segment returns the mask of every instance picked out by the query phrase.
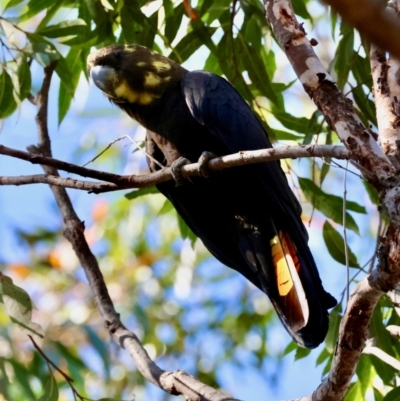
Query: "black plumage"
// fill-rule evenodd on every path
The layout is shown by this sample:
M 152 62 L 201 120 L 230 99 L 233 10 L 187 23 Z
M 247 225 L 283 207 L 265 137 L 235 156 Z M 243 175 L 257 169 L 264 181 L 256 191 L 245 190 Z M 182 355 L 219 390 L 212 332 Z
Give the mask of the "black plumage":
M 269 296 L 284 326 L 299 345 L 312 348 L 317 346 L 324 340 L 328 327 L 327 309 L 337 304 L 334 298 L 324 290 L 313 258 L 307 244 L 308 236 L 300 217 L 301 209 L 278 162 L 269 162 L 228 169 L 205 177 L 194 177 L 177 187 L 173 181 L 157 185 L 158 189 L 168 198 L 188 225 L 215 257 L 226 265 L 238 271 Z M 247 104 L 225 79 L 204 71 L 189 72 L 173 61 L 139 45 L 115 45 L 96 51 L 89 56 L 88 65 L 95 84 L 116 104 L 147 128 L 146 149 L 151 156 L 164 166 L 171 166 L 180 156 L 196 162 L 204 151 L 220 155 L 272 147 L 264 129 Z M 153 171 L 161 168 L 149 158 L 149 168 Z

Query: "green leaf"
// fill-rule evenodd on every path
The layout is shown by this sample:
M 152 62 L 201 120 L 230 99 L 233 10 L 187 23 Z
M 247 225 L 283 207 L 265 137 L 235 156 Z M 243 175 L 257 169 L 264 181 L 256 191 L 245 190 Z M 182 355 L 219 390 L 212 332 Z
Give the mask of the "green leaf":
M 309 144 L 311 143 L 314 136 L 319 134 L 321 130 L 322 126 L 322 125 L 318 120 L 321 115 L 321 112 L 317 109 L 313 114 L 309 120 L 306 131 L 307 131 L 303 141 L 303 144 Z
M 302 137 L 298 135 L 285 131 L 274 129 L 270 129 L 270 131 L 276 139 L 277 140 L 286 140 L 299 141 Z
M 18 65 L 17 74 L 19 86 L 19 94 L 18 94 L 20 101 L 24 100 L 29 95 L 31 88 L 31 76 L 30 67 L 27 61 L 26 57 L 21 57 L 18 61 Z
M 370 100 L 366 94 L 361 86 L 357 86 L 352 88 L 352 92 L 354 100 L 363 115 L 373 124 L 377 126 L 376 112 L 375 103 Z
M 373 389 L 375 401 L 383 401 L 384 399 L 384 397 L 379 390 L 374 387 Z
M 174 208 L 173 204 L 167 199 L 166 199 L 162 207 L 158 213 L 158 215 L 162 215 L 167 213 L 173 210 Z
M 23 2 L 25 0 L 10 0 L 5 7 L 4 11 L 8 10 L 8 9 L 16 6 Z
M 352 72 L 356 80 L 359 85 L 365 85 L 370 88 L 371 84 L 372 84 L 371 69 L 370 65 L 369 58 L 360 56 L 358 53 L 354 56 L 355 61 L 352 70 Z
M 64 21 L 57 24 L 48 26 L 44 28 L 37 32 L 37 33 L 46 37 L 53 38 L 68 36 L 73 35 L 78 35 L 84 32 L 86 28 L 86 24 L 84 20 L 78 18 L 78 19 L 74 20 Z
M 196 236 L 189 227 L 179 214 L 177 212 L 178 222 L 181 236 L 183 239 L 187 239 L 186 238 L 190 240 L 192 245 L 193 245 L 197 238 Z
M 380 203 L 379 199 L 379 195 L 376 189 L 370 184 L 367 181 L 363 180 L 362 181 L 367 192 L 372 203 L 376 205 L 379 205 Z
M 169 42 L 170 43 L 172 43 L 176 36 L 179 29 L 181 25 L 181 23 L 184 13 L 184 7 L 183 3 L 181 3 L 171 11 L 171 13 L 166 17 L 165 22 L 165 35 Z
M 356 383 L 351 383 L 351 384 L 343 400 L 344 401 L 365 401 L 365 399 L 361 391 L 361 386 L 359 382 L 354 382 Z
M 14 98 L 13 93 L 14 89 L 11 78 L 7 71 L 5 69 L 1 69 L 0 74 L 0 119 L 3 119 L 9 116 L 13 113 L 17 106 L 17 104 Z
M 329 327 L 327 335 L 325 339 L 325 346 L 328 352 L 332 354 L 335 348 L 338 336 L 340 324 L 342 316 L 341 317 L 342 307 L 340 303 L 329 313 Z
M 234 42 L 237 44 L 237 50 L 238 54 L 241 58 L 241 61 L 245 70 L 247 71 L 252 82 L 263 95 L 273 102 L 277 104 L 277 97 L 272 85 L 271 80 L 267 73 L 262 60 L 257 52 L 254 47 L 245 41 L 243 35 L 238 35 L 238 40 Z
M 339 43 L 336 53 L 335 63 L 334 66 L 338 76 L 337 80 L 337 84 L 341 89 L 347 81 L 350 70 L 355 61 L 355 56 L 356 54 L 353 49 L 354 45 L 354 29 L 346 24 L 343 20 L 341 26 L 341 31 L 343 36 Z
M 328 250 L 333 259 L 342 264 L 346 265 L 345 255 L 344 248 L 344 240 L 340 233 L 336 231 L 332 225 L 326 220 L 323 227 L 323 237 Z M 348 251 L 349 267 L 360 268 L 355 255 L 348 246 Z
M 304 2 L 304 0 L 292 0 L 292 4 L 295 14 L 296 14 L 305 19 L 311 20 L 309 21 L 312 22 L 313 22 L 313 18 L 312 17 L 309 13 Z
M 325 158 L 323 158 L 323 163 L 321 168 L 320 177 L 320 184 L 321 186 L 328 173 L 330 169 L 331 159 L 332 158 L 327 157 Z
M 77 86 L 82 69 L 81 61 L 80 60 L 80 55 L 83 50 L 77 47 L 72 47 L 65 59 L 69 74 L 69 78 L 67 82 L 65 79 L 61 79 L 60 84 L 58 104 L 59 108 L 58 113 L 58 121 L 60 125 L 69 109 L 72 100 Z
M 400 387 L 396 387 L 398 388 L 395 388 L 385 395 L 385 397 L 381 400 L 386 401 L 400 401 Z
M 39 31 L 47 25 L 62 6 L 64 6 L 63 2 L 62 0 L 60 1 L 56 1 L 52 6 L 47 8 L 45 17 L 41 20 L 40 24 L 37 26 L 36 31 Z
M 83 327 L 87 334 L 89 338 L 90 342 L 93 347 L 98 353 L 103 362 L 105 371 L 106 373 L 106 380 L 110 379 L 109 378 L 110 372 L 110 360 L 108 352 L 108 348 L 105 343 L 92 328 L 93 327 L 87 326 L 86 325 Z
M 284 112 L 275 112 L 274 110 L 273 116 L 286 128 L 294 131 L 298 133 L 302 133 L 306 135 L 309 123 L 309 119 L 304 117 L 296 117 L 291 115 L 291 114 Z
M 31 372 L 23 365 L 17 361 L 13 358 L 11 358 L 6 361 L 12 366 L 15 377 L 13 381 L 17 381 L 20 385 L 21 389 L 25 394 L 27 400 L 35 400 L 36 398 L 31 387 L 30 380 L 31 376 Z
M 294 351 L 297 349 L 297 346 L 295 342 L 293 341 L 291 341 L 286 347 L 284 351 L 283 352 L 282 356 L 285 356 Z
M 299 177 L 298 181 L 303 192 L 308 202 L 309 202 L 326 216 L 339 224 L 343 224 L 343 198 L 323 192 L 312 180 Z M 346 212 L 346 227 L 354 231 L 359 234 L 358 226 L 352 216 Z M 361 213 L 366 213 L 366 209 L 354 202 L 350 201 L 346 201 L 346 209 L 355 211 Z
M 37 400 L 40 401 L 58 401 L 59 394 L 58 387 L 56 381 L 52 375 L 51 375 L 46 383 L 45 387 L 44 388 L 44 394 Z
M 310 354 L 311 350 L 311 349 L 301 347 L 297 347 L 294 360 L 298 360 L 306 357 Z
M 202 37 L 199 34 L 197 30 L 193 30 L 184 36 L 180 41 L 174 48 L 174 50 L 170 53 L 168 57 L 179 63 L 183 63 L 185 61 L 197 50 L 204 44 Z M 214 32 L 215 32 L 216 28 L 207 28 L 210 38 Z
M 128 200 L 132 200 L 145 195 L 152 194 L 157 194 L 159 193 L 158 189 L 154 186 L 150 186 L 152 187 L 146 187 L 135 190 L 124 195 Z
M 328 348 L 324 348 L 320 354 L 317 358 L 316 362 L 316 366 L 318 366 L 330 358 L 332 354 L 326 349 Z
M 18 20 L 20 21 L 24 21 L 38 14 L 39 12 L 52 5 L 52 2 L 48 0 L 30 0 L 27 4 L 27 6 L 28 10 L 22 15 L 18 16 Z
M 370 358 L 366 355 L 361 355 L 361 357 L 358 363 L 356 370 L 357 376 L 361 385 L 361 391 L 363 396 L 365 396 L 366 392 L 368 389 L 370 385 L 371 374 L 371 370 L 372 366 Z
M 34 334 L 42 338 L 43 338 L 43 331 L 39 325 L 31 321 L 33 305 L 29 295 L 21 288 L 14 285 L 12 279 L 0 273 L 0 300 L 4 304 L 6 312 L 12 321 L 28 332 L 30 334 Z

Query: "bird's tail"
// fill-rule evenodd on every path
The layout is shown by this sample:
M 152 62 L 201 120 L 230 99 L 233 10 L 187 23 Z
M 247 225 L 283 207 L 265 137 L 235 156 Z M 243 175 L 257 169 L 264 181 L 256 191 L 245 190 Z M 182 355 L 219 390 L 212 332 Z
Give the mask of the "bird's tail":
M 303 238 L 297 241 L 291 238 L 289 234 L 283 230 L 277 230 L 273 224 L 275 234 L 269 243 L 272 262 L 268 272 L 268 287 L 266 291 L 280 318 L 287 330 L 299 345 L 310 348 L 318 346 L 325 338 L 328 328 L 328 309 L 336 305 L 336 300 L 324 290 L 313 258 L 307 244 Z

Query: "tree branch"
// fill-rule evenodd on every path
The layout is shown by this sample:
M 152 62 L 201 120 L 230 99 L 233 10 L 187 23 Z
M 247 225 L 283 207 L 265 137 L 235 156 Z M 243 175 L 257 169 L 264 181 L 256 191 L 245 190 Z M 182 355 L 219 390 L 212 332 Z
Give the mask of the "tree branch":
M 23 185 L 35 183 L 45 183 L 53 185 L 90 191 L 96 193 L 112 191 L 123 189 L 148 187 L 168 181 L 173 179 L 171 169 L 167 168 L 150 174 L 123 176 L 86 168 L 48 157 L 17 150 L 0 145 L 0 154 L 17 158 L 28 161 L 34 164 L 41 164 L 83 176 L 98 179 L 109 183 L 88 182 L 69 178 L 61 178 L 50 169 L 48 175 L 35 175 L 15 177 L 0 177 L 0 185 Z M 349 151 L 342 146 L 334 145 L 302 145 L 298 146 L 284 146 L 276 148 L 251 151 L 244 151 L 234 154 L 212 159 L 208 164 L 210 171 L 219 171 L 227 168 L 287 158 L 320 157 L 330 157 L 340 159 L 348 159 L 351 155 Z M 182 175 L 186 178 L 199 175 L 199 167 L 198 163 L 182 166 Z
M 284 51 L 301 83 L 307 93 L 322 113 L 330 127 L 337 132 L 340 139 L 351 152 L 353 159 L 358 161 L 364 169 L 368 171 L 370 178 L 386 179 L 390 174 L 394 174 L 395 170 L 377 143 L 372 132 L 364 126 L 355 111 L 351 100 L 346 98 L 339 90 L 326 70 L 322 65 L 307 37 L 303 27 L 297 20 L 289 0 L 265 0 L 266 17 L 281 47 Z
M 351 101 L 340 92 L 320 62 L 307 38 L 302 25 L 298 23 L 289 0 L 265 0 L 266 16 L 280 45 L 285 52 L 304 88 L 326 119 L 331 128 L 335 130 L 343 143 L 351 152 L 354 159 L 358 160 L 363 174 L 380 193 L 382 204 L 387 212 L 391 223 L 386 237 L 381 239 L 378 268 L 358 284 L 353 292 L 340 325 L 339 335 L 330 372 L 328 376 L 312 395 L 312 401 L 335 401 L 342 400 L 350 384 L 367 338 L 372 313 L 382 293 L 394 288 L 400 280 L 400 220 L 399 216 L 400 182 L 396 174 L 396 170 L 376 142 L 373 133 L 363 126 L 354 109 Z M 364 1 L 357 6 L 352 2 L 340 1 L 336 2 L 345 4 L 355 13 L 362 13 L 368 8 Z M 395 35 L 386 26 L 384 30 L 397 39 Z M 370 21 L 370 26 L 375 24 L 375 19 Z
M 383 150 L 387 154 L 394 165 L 398 168 L 400 167 L 400 161 L 398 145 L 400 138 L 400 61 L 391 55 L 388 59 L 384 50 L 383 52 L 376 44 L 371 44 L 370 59 L 373 82 L 373 90 L 376 106 L 379 135 Z M 396 17 L 396 12 L 392 4 L 389 4 L 385 12 Z
M 193 377 L 181 371 L 173 372 L 166 372 L 158 367 L 150 358 L 135 334 L 127 330 L 120 321 L 119 315 L 115 310 L 96 259 L 89 247 L 84 236 L 84 225 L 78 218 L 74 210 L 65 188 L 50 185 L 63 217 L 64 223 L 64 235 L 71 244 L 84 270 L 95 298 L 96 304 L 106 326 L 115 342 L 122 347 L 126 348 L 143 376 L 152 383 L 171 394 L 177 395 L 182 394 L 189 401 L 238 401 L 202 383 Z M 45 74 L 42 87 L 35 99 L 38 109 L 37 118 L 36 118 L 39 136 L 39 145 L 30 147 L 31 152 L 36 152 L 48 158 L 51 157 L 50 140 L 48 135 L 47 120 L 47 108 L 49 87 L 55 64 L 45 68 Z M 58 177 L 58 171 L 53 167 L 44 165 L 43 168 L 46 173 Z
M 400 60 L 400 49 L 399 45 L 400 31 L 400 22 L 393 13 L 388 12 L 384 7 L 384 2 L 369 0 L 323 0 L 328 4 L 343 17 L 343 19 L 356 28 L 367 39 L 381 48 L 389 52 Z

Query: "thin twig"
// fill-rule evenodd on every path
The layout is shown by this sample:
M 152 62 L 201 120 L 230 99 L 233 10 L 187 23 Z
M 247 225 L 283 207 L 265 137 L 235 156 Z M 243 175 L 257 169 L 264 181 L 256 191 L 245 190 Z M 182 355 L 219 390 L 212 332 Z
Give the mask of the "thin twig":
M 139 175 L 118 175 L 78 166 L 70 163 L 47 157 L 41 154 L 25 152 L 0 145 L 0 154 L 17 158 L 28 161 L 34 164 L 39 164 L 54 167 L 54 168 L 46 171 L 48 175 L 58 176 L 55 168 L 86 177 L 90 177 L 115 184 L 117 186 L 112 188 L 106 186 L 102 189 L 95 186 L 91 188 L 79 181 L 75 187 L 72 179 L 67 187 L 73 187 L 79 189 L 90 190 L 96 193 L 120 189 L 147 187 L 169 181 L 173 178 L 170 168 L 166 168 L 149 174 Z M 333 145 L 305 145 L 300 146 L 286 146 L 270 149 L 263 149 L 255 151 L 245 151 L 234 154 L 216 158 L 209 161 L 208 166 L 210 171 L 218 171 L 236 166 L 245 165 L 285 158 L 320 157 L 349 158 L 350 154 L 343 146 Z M 194 163 L 182 167 L 182 176 L 185 178 L 199 175 L 199 168 L 198 163 Z M 22 185 L 28 183 L 22 178 L 20 184 L 11 183 L 10 185 Z M 10 183 L 10 177 L 3 180 L 3 185 Z M 39 149 L 31 148 L 33 152 L 39 152 Z
M 345 258 L 346 268 L 346 274 L 347 288 L 346 295 L 347 301 L 348 303 L 349 297 L 350 275 L 349 261 L 348 250 L 347 238 L 346 219 L 347 218 L 346 213 L 346 209 L 347 187 L 347 171 L 348 161 L 346 164 L 346 168 L 344 174 L 344 181 L 343 202 L 343 208 L 342 212 L 343 216 L 343 223 L 344 245 Z
M 89 400 L 89 399 L 80 395 L 73 385 L 74 379 L 69 376 L 56 365 L 42 350 L 35 341 L 32 336 L 28 334 L 28 336 L 30 339 L 33 345 L 40 355 L 44 358 L 47 363 L 49 367 L 50 372 L 51 374 L 51 370 L 50 366 L 56 370 L 66 381 L 70 387 L 75 399 L 76 399 L 76 397 L 80 398 L 82 400 Z
M 131 141 L 136 147 L 139 150 L 147 157 L 150 159 L 160 167 L 163 168 L 165 167 L 150 155 L 132 138 L 128 135 L 124 135 L 114 140 L 106 146 L 107 147 L 96 156 L 92 159 L 83 165 L 82 167 L 84 167 L 93 162 L 103 154 L 114 144 L 118 141 L 122 140 L 123 139 L 127 139 Z

